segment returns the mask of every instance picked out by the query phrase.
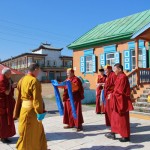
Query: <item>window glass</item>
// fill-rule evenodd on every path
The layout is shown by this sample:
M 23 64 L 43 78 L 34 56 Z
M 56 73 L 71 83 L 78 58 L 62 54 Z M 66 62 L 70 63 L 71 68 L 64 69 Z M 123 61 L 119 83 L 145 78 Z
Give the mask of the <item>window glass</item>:
M 131 69 L 135 69 L 136 64 L 135 53 L 135 49 L 131 49 Z
M 143 49 L 139 48 L 139 54 L 138 61 L 138 65 L 141 69 L 143 66 L 142 60 L 143 62 L 142 50 Z
M 115 54 L 113 53 L 108 53 L 110 54 L 106 54 L 106 64 L 108 64 L 112 66 L 112 68 L 115 64 Z
M 93 72 L 92 61 L 92 56 L 86 56 L 86 72 Z

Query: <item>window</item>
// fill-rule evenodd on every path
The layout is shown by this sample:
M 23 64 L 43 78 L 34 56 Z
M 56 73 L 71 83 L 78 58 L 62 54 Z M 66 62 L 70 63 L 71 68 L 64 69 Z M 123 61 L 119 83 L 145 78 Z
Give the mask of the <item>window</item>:
M 51 61 L 47 60 L 47 66 L 50 66 L 50 62 Z
M 139 48 L 139 53 L 138 64 L 141 69 L 143 66 L 143 61 L 142 63 L 143 59 L 142 50 L 143 49 Z
M 56 66 L 57 64 L 57 63 L 54 59 L 53 66 Z
M 65 60 L 65 67 L 69 66 L 68 65 L 68 64 Z
M 135 69 L 136 65 L 135 50 L 136 49 L 130 49 L 131 51 L 131 68 L 132 70 Z
M 92 60 L 92 56 L 86 56 L 86 60 L 85 58 L 86 62 L 86 72 L 93 72 L 93 68 L 92 64 L 93 66 Z
M 116 65 L 115 64 L 115 53 L 110 53 L 106 54 L 106 64 L 108 64 L 112 66 Z

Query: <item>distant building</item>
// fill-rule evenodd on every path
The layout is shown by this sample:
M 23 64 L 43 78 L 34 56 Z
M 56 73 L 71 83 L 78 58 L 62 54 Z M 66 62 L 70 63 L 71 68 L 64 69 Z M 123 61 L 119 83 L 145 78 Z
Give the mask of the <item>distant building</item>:
M 38 63 L 41 66 L 42 72 L 39 76 L 39 80 L 43 82 L 50 82 L 50 80 L 55 79 L 62 81 L 66 78 L 66 69 L 68 68 L 72 68 L 72 62 L 73 58 L 70 56 L 62 56 L 61 54 L 61 50 L 64 48 L 55 48 L 51 46 L 52 45 L 45 43 L 47 44 L 42 43 L 39 47 L 33 50 L 32 49 L 32 53 L 24 53 L 19 55 L 0 62 L 0 63 L 4 65 L 25 73 L 27 72 L 27 69 L 30 64 L 34 62 Z

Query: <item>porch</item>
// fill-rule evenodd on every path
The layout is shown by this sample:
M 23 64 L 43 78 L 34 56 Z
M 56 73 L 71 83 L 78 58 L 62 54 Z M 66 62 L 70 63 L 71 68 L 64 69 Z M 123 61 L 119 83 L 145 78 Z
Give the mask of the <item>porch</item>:
M 144 113 L 149 114 L 150 112 L 150 104 L 148 101 L 148 94 L 150 90 L 150 23 L 147 24 L 147 25 L 142 28 L 137 32 L 134 34 L 133 35 L 131 39 L 135 39 L 135 63 L 135 69 L 131 72 L 128 75 L 128 77 L 131 89 L 131 96 L 134 102 L 133 104 L 134 106 L 135 111 Z M 147 44 L 145 44 L 145 54 L 143 51 L 143 58 L 142 60 L 143 68 L 140 68 L 140 63 L 139 65 L 140 60 L 139 53 L 139 48 L 140 46 L 138 41 L 140 40 L 143 40 L 147 42 Z

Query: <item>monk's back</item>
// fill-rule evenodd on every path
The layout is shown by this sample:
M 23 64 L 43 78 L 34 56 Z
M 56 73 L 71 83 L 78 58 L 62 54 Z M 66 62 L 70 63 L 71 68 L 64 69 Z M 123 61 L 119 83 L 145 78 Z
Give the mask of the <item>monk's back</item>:
M 39 80 L 34 77 L 30 75 L 26 75 L 22 80 L 21 89 L 21 99 L 23 99 L 27 100 L 31 99 L 33 90 L 34 90 L 34 86 L 38 86 L 38 90 L 40 94 L 41 92 L 41 86 Z

